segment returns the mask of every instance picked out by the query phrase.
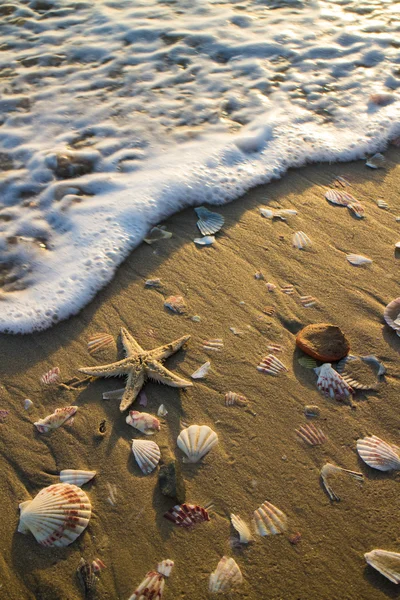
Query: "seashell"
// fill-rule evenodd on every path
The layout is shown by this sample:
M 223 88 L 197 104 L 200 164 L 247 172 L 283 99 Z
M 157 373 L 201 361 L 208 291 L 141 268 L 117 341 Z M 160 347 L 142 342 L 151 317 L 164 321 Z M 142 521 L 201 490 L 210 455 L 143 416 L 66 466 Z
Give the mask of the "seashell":
M 204 207 L 199 207 L 194 209 L 199 219 L 197 222 L 197 226 L 203 236 L 204 236 L 216 233 L 221 229 L 224 224 L 225 220 L 223 216 L 219 214 L 210 211 Z
M 33 405 L 33 402 L 29 399 L 25 399 L 24 402 L 24 408 L 25 410 L 29 410 Z
M 61 483 L 68 483 L 80 487 L 95 477 L 97 471 L 72 470 L 62 470 L 59 475 Z
M 378 93 L 374 93 L 369 96 L 369 101 L 378 106 L 386 106 L 392 103 L 396 100 L 396 98 L 393 94 L 382 92 Z
M 76 571 L 79 582 L 80 582 L 86 597 L 89 597 L 93 595 L 98 581 L 98 578 L 92 564 L 90 564 L 83 558 L 81 558 Z
M 368 565 L 370 565 L 393 583 L 398 584 L 400 583 L 400 553 L 393 552 L 380 549 L 375 549 L 363 555 Z
M 312 424 L 308 424 L 304 426 L 300 426 L 300 428 L 295 430 L 296 434 L 304 441 L 310 445 L 314 446 L 323 444 L 327 439 L 323 431 Z
M 115 506 L 117 501 L 117 494 L 118 490 L 116 485 L 115 484 L 111 484 L 108 482 L 106 483 L 109 494 L 108 498 L 107 496 L 107 501 L 113 506 Z
M 96 333 L 90 337 L 87 345 L 88 351 L 91 355 L 93 355 L 114 343 L 114 339 L 112 335 L 105 333 Z
M 254 276 L 256 280 L 264 280 L 265 278 L 262 272 L 261 271 L 257 271 Z
M 344 374 L 343 373 L 342 377 L 345 382 L 354 390 L 373 390 L 377 389 L 377 385 L 375 384 L 369 384 L 365 385 L 358 381 Z
M 77 406 L 69 406 L 67 407 L 59 408 L 55 410 L 55 412 L 48 416 L 43 419 L 40 419 L 36 422 L 34 424 L 37 429 L 40 433 L 46 433 L 53 429 L 60 427 L 63 423 L 70 419 L 77 412 L 78 408 Z
M 208 236 L 207 236 L 199 238 L 194 238 L 193 242 L 198 245 L 203 246 L 208 246 L 213 244 L 214 242 L 215 244 L 215 237 L 210 235 Z
M 182 296 L 170 296 L 164 301 L 164 306 L 169 309 L 173 312 L 177 314 L 183 314 L 185 313 L 187 308 L 184 300 Z
M 313 369 L 317 367 L 317 362 L 314 358 L 306 356 L 303 356 L 298 359 L 298 363 L 304 368 Z
M 266 285 L 268 292 L 271 292 L 275 290 L 276 289 L 276 285 L 270 282 L 268 282 L 264 285 Z
M 323 394 L 337 400 L 346 400 L 353 393 L 353 389 L 344 381 L 343 377 L 333 369 L 330 363 L 326 363 L 314 369 L 318 376 L 317 387 Z
M 219 562 L 215 571 L 210 574 L 209 583 L 209 593 L 223 593 L 228 591 L 236 585 L 242 583 L 243 577 L 239 567 L 235 560 L 224 555 Z
M 157 572 L 162 575 L 166 577 L 170 577 L 171 571 L 174 565 L 174 561 L 170 560 L 171 559 L 167 559 L 157 564 Z
M 311 246 L 312 244 L 311 240 L 310 239 L 304 232 L 300 231 L 297 231 L 293 236 L 292 243 L 293 247 L 297 248 L 298 249 L 304 249 Z
M 277 375 L 281 372 L 288 372 L 288 370 L 282 362 L 276 357 L 272 354 L 265 356 L 257 367 L 258 371 L 272 375 Z
M 336 176 L 333 182 L 333 183 L 336 187 L 340 187 L 344 188 L 348 186 L 351 186 L 351 184 L 348 180 L 343 177 L 339 176 Z
M 206 509 L 200 506 L 188 504 L 184 503 L 184 504 L 175 506 L 165 513 L 164 517 L 176 525 L 183 527 L 191 527 L 198 523 L 210 521 L 209 515 Z
M 280 219 L 285 222 L 287 216 L 293 216 L 297 215 L 297 211 L 290 209 L 278 209 L 264 208 L 260 208 L 260 212 L 262 216 L 268 219 Z
M 177 446 L 186 454 L 188 462 L 195 463 L 205 456 L 218 441 L 218 436 L 211 428 L 206 425 L 193 425 L 182 430 L 177 439 Z
M 120 389 L 104 392 L 102 395 L 103 400 L 121 400 L 123 395 L 125 391 L 125 388 L 120 388 Z
M 244 332 L 234 327 L 229 327 L 230 331 L 235 335 L 243 335 Z
M 152 287 L 156 288 L 161 287 L 161 280 L 160 278 L 156 278 L 154 279 L 147 279 L 145 282 L 145 287 Z
M 211 339 L 203 342 L 203 349 L 207 351 L 219 351 L 224 347 L 223 340 L 221 339 Z
M 325 194 L 325 198 L 330 202 L 336 205 L 347 206 L 351 203 L 357 202 L 357 200 L 350 195 L 333 189 L 329 189 Z
M 269 315 L 267 316 L 271 316 L 275 314 L 275 308 L 272 306 L 267 306 L 262 309 L 262 311 L 263 313 Z
M 208 361 L 205 363 L 191 375 L 191 378 L 195 379 L 199 379 L 203 378 L 207 375 L 209 370 L 212 364 Z
M 146 435 L 153 435 L 155 432 L 160 430 L 160 422 L 157 418 L 152 415 L 148 413 L 136 411 L 129 411 L 129 414 L 126 418 L 126 423 L 137 429 Z
M 355 254 L 350 254 L 346 255 L 346 258 L 351 265 L 358 266 L 368 264 L 372 264 L 372 260 L 364 256 Z
M 272 344 L 267 346 L 267 349 L 272 352 L 283 352 L 283 346 L 278 344 Z
M 340 497 L 332 490 L 328 483 L 328 477 L 334 474 L 342 472 L 346 473 L 357 480 L 362 482 L 364 478 L 362 473 L 355 472 L 350 470 L 344 469 L 330 463 L 326 463 L 321 470 L 320 474 L 324 487 L 328 494 L 331 500 L 340 501 Z
M 165 226 L 161 226 L 161 227 L 156 226 L 151 229 L 148 234 L 144 239 L 145 242 L 150 245 L 157 241 L 164 239 L 168 239 L 172 237 L 172 233 L 167 231 L 166 230 Z
M 236 531 L 239 533 L 239 539 L 240 543 L 244 544 L 248 544 L 250 542 L 254 540 L 250 530 L 246 523 L 238 516 L 232 513 L 230 516 L 231 522 Z
M 347 205 L 348 209 L 353 213 L 355 217 L 360 218 L 364 218 L 365 214 L 365 211 L 363 206 L 360 202 L 356 201 Z
M 284 294 L 290 295 L 294 294 L 294 290 L 293 285 L 288 285 L 281 288 L 281 292 L 286 293 Z
M 20 519 L 18 527 L 18 532 L 26 534 L 30 531 L 41 545 L 49 547 L 55 546 L 60 547 L 68 546 L 84 531 L 88 524 L 91 514 L 91 504 L 88 497 L 84 491 L 78 487 L 67 483 L 60 483 L 43 488 L 34 499 L 20 503 Z
M 135 591 L 130 597 L 129 600 L 160 600 L 162 597 L 165 584 L 165 577 L 169 576 L 174 565 L 173 560 L 165 560 L 158 564 L 157 571 L 149 571 L 146 575 L 144 579 Z
M 60 380 L 61 379 L 60 375 L 60 371 L 59 367 L 55 367 L 50 370 L 41 376 L 40 380 L 43 385 L 52 385 L 57 384 Z
M 376 436 L 372 436 L 357 440 L 357 451 L 361 458 L 368 466 L 381 471 L 400 470 L 400 448 L 394 445 L 388 443 Z
M 287 530 L 287 516 L 279 509 L 267 501 L 265 501 L 254 513 L 254 523 L 256 531 L 260 536 L 265 536 L 281 534 Z
M 194 322 L 199 322 L 201 321 L 201 317 L 197 315 L 193 315 L 195 316 L 191 317 L 191 320 Z
M 314 405 L 306 405 L 304 408 L 304 413 L 306 417 L 310 418 L 319 417 L 320 415 L 320 409 L 318 406 Z
M 389 209 L 389 205 L 383 200 L 379 199 L 381 200 L 377 200 L 377 206 L 382 209 Z
M 384 312 L 384 319 L 387 324 L 393 329 L 400 332 L 400 297 L 392 301 L 385 307 Z
M 301 296 L 300 299 L 300 303 L 301 303 L 303 307 L 308 308 L 314 306 L 317 302 L 317 301 L 314 297 L 310 296 Z
M 136 461 L 142 471 L 145 475 L 151 473 L 155 469 L 159 462 L 161 454 L 159 447 L 154 441 L 146 440 L 132 439 L 132 451 Z
M 367 167 L 375 169 L 382 168 L 385 162 L 385 157 L 380 153 L 376 153 L 365 162 L 367 163 L 365 163 Z
M 165 417 L 168 413 L 168 412 L 164 405 L 162 404 L 158 407 L 157 416 L 161 417 Z
M 229 392 L 225 394 L 225 405 L 228 406 L 246 406 L 248 402 L 246 397 L 244 396 L 231 391 L 229 391 Z

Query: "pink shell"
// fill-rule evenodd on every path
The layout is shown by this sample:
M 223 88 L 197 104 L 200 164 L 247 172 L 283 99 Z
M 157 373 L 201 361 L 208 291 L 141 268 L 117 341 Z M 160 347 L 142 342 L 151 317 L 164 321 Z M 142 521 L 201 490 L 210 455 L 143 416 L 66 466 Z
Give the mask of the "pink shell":
M 190 527 L 197 523 L 208 521 L 210 521 L 209 515 L 206 509 L 197 505 L 183 504 L 181 505 L 176 505 L 164 514 L 164 517 L 178 526 L 185 527 Z
M 54 367 L 54 368 L 50 370 L 41 376 L 40 380 L 43 385 L 52 385 L 58 383 L 60 380 L 60 371 L 59 367 Z
M 361 458 L 368 466 L 381 471 L 400 470 L 400 448 L 394 445 L 389 444 L 383 440 L 376 436 L 372 436 L 357 440 L 357 451 Z
M 329 189 L 325 194 L 325 198 L 330 202 L 337 205 L 348 206 L 348 205 L 351 201 L 355 201 L 355 199 L 353 198 L 348 194 L 343 193 L 337 190 L 331 189 Z M 349 199 L 349 195 L 352 199 L 350 202 Z
M 301 426 L 295 430 L 296 434 L 304 441 L 310 445 L 314 446 L 323 444 L 327 439 L 323 431 L 319 428 L 312 424 L 308 424 Z
M 147 435 L 152 435 L 156 432 L 153 430 L 160 431 L 160 422 L 157 418 L 150 414 L 142 412 L 136 411 L 130 411 L 128 416 L 126 418 L 126 422 L 133 427 L 137 429 L 143 433 Z
M 385 307 L 384 314 L 384 319 L 389 326 L 397 332 L 400 331 L 400 319 L 397 324 L 397 320 L 400 316 L 400 297 L 392 301 Z
M 71 419 L 78 409 L 78 406 L 66 406 L 68 407 L 59 408 L 55 410 L 55 412 L 48 416 L 43 419 L 40 419 L 36 422 L 34 424 L 37 429 L 40 433 L 46 433 L 51 430 L 60 427 L 62 424 Z
M 338 400 L 345 400 L 354 392 L 350 385 L 333 369 L 330 363 L 326 363 L 314 370 L 318 373 L 317 388 L 325 395 Z

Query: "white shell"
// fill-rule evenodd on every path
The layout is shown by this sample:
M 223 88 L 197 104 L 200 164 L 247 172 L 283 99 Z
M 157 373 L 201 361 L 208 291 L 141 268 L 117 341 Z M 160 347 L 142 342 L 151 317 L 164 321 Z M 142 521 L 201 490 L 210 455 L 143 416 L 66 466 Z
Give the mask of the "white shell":
M 367 264 L 372 264 L 372 260 L 362 255 L 353 254 L 350 254 L 346 255 L 346 258 L 350 264 L 357 266 Z
M 121 400 L 124 393 L 125 392 L 125 388 L 119 388 L 119 389 L 106 392 L 105 391 L 102 395 L 103 400 Z
M 250 542 L 254 540 L 250 530 L 246 523 L 238 516 L 232 513 L 230 516 L 231 522 L 236 531 L 239 533 L 239 539 L 240 543 L 244 544 L 248 544 Z
M 381 200 L 377 200 L 377 206 L 382 209 L 389 209 L 389 206 L 386 201 L 379 199 Z
M 385 307 L 384 314 L 384 319 L 388 325 L 396 331 L 400 331 L 400 297 L 392 301 Z
M 400 553 L 392 552 L 380 549 L 376 549 L 364 554 L 364 557 L 367 563 L 396 585 L 400 583 Z
M 332 189 L 329 189 L 325 194 L 325 199 L 332 203 L 336 205 L 347 206 L 351 203 L 358 202 L 354 197 L 347 193 Z
M 280 219 L 284 221 L 286 221 L 286 217 L 289 216 L 293 216 L 297 215 L 297 211 L 296 210 L 288 209 L 276 209 L 264 208 L 260 208 L 260 212 L 262 216 L 268 219 Z
M 356 472 L 339 467 L 330 463 L 326 463 L 323 467 L 320 472 L 321 479 L 324 486 L 331 500 L 340 501 L 340 497 L 336 494 L 330 486 L 328 482 L 328 477 L 333 474 L 342 473 L 342 472 L 346 473 L 357 480 L 362 482 L 364 478 L 362 473 Z
M 29 399 L 25 399 L 24 402 L 24 408 L 25 410 L 29 410 L 33 405 L 33 402 Z
M 165 560 L 164 560 L 160 563 L 158 563 L 157 570 L 158 573 L 166 577 L 169 577 L 172 569 L 174 565 L 174 561 L 170 560 L 171 559 L 167 559 Z
M 224 346 L 223 340 L 219 338 L 207 340 L 204 340 L 203 345 L 203 350 L 210 351 L 221 351 L 221 350 Z
M 194 425 L 182 430 L 177 439 L 177 446 L 187 455 L 188 462 L 195 463 L 197 462 L 210 451 L 213 446 L 218 443 L 218 436 L 211 428 L 205 425 L 200 426 L 198 425 Z
M 151 245 L 151 244 L 162 239 L 168 239 L 172 237 L 172 233 L 167 231 L 166 232 L 165 226 L 163 226 L 159 227 L 157 226 L 152 228 L 144 239 L 145 242 Z
M 282 533 L 287 530 L 287 516 L 279 509 L 267 501 L 265 501 L 259 508 L 254 511 L 254 522 L 256 533 L 262 536 L 276 535 Z
M 385 161 L 385 157 L 380 153 L 376 153 L 365 162 L 366 166 L 370 168 L 377 169 L 382 167 Z
M 158 409 L 157 414 L 157 416 L 161 417 L 165 417 L 168 413 L 167 409 L 165 408 L 164 404 L 161 404 Z
M 162 598 L 165 582 L 165 577 L 169 576 L 173 566 L 174 566 L 174 562 L 170 560 L 165 560 L 157 565 L 157 571 L 149 571 L 146 575 L 144 579 L 135 591 L 130 597 L 129 600 L 145 600 L 150 599 L 158 600 Z
M 203 378 L 207 375 L 209 370 L 212 364 L 208 361 L 205 363 L 190 376 L 194 379 L 198 379 Z
M 97 471 L 72 470 L 64 470 L 60 471 L 60 481 L 63 483 L 67 483 L 75 485 L 80 487 L 95 477 Z
M 263 358 L 261 362 L 257 367 L 258 371 L 272 375 L 277 375 L 281 372 L 287 372 L 288 370 L 284 364 L 276 357 L 272 353 Z
M 213 244 L 214 242 L 215 244 L 215 237 L 210 235 L 199 238 L 194 238 L 193 242 L 198 245 L 204 246 L 208 246 Z
M 34 423 L 35 426 L 40 433 L 46 433 L 51 430 L 59 427 L 68 420 L 77 412 L 78 408 L 77 406 L 66 406 L 68 407 L 59 408 L 55 410 L 55 412 L 48 416 L 43 419 L 39 419 L 38 421 Z
M 381 471 L 400 470 L 400 448 L 394 445 L 391 445 L 376 436 L 372 436 L 357 440 L 357 452 L 366 464 L 373 468 Z
M 20 504 L 20 518 L 18 531 L 25 534 L 30 531 L 41 545 L 50 547 L 55 546 L 59 547 L 68 546 L 81 534 L 88 525 L 91 514 L 91 504 L 85 492 L 78 487 L 67 483 L 59 483 L 42 489 L 34 499 Z
M 308 308 L 313 306 L 317 303 L 317 299 L 311 296 L 301 296 L 300 298 L 300 302 L 304 308 Z
M 204 207 L 199 207 L 194 209 L 199 219 L 197 222 L 197 226 L 203 236 L 205 236 L 216 233 L 221 229 L 224 224 L 225 220 L 223 216 L 219 214 L 210 211 Z
M 209 593 L 222 593 L 228 591 L 237 584 L 242 583 L 243 577 L 239 567 L 234 559 L 223 556 L 219 562 L 215 571 L 211 573 L 209 580 Z
M 156 467 L 160 459 L 161 453 L 158 445 L 154 442 L 149 440 L 132 439 L 132 451 L 137 463 L 144 474 L 148 474 L 152 472 Z
M 152 415 L 148 413 L 136 411 L 130 411 L 128 416 L 126 418 L 126 423 L 137 429 L 146 435 L 153 435 L 155 432 L 160 430 L 160 423 L 158 419 Z
M 310 239 L 304 232 L 300 231 L 297 231 L 293 236 L 293 238 L 292 243 L 293 247 L 300 249 L 306 249 L 304 248 L 309 247 L 313 244 L 312 243 Z
M 314 370 L 318 376 L 317 387 L 323 394 L 337 400 L 346 400 L 353 393 L 352 389 L 339 373 L 336 372 L 332 367 L 330 363 L 325 363 L 322 365 L 314 369 Z

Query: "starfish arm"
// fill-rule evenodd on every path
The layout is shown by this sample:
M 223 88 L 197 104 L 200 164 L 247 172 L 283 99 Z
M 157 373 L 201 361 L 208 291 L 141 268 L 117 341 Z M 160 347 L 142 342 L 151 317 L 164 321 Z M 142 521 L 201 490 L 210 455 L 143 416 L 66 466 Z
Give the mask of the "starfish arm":
M 186 335 L 168 344 L 166 344 L 160 347 L 150 351 L 147 353 L 149 358 L 152 360 L 163 360 L 167 358 L 176 352 L 190 339 L 191 335 Z
M 122 397 L 120 405 L 120 411 L 122 412 L 128 408 L 136 399 L 141 389 L 145 382 L 145 372 L 142 366 L 138 366 L 136 370 L 131 372 L 128 377 L 126 384 L 125 391 Z
M 120 334 L 122 343 L 127 356 L 128 357 L 136 354 L 145 352 L 132 336 L 127 330 L 126 328 L 121 328 Z
M 126 358 L 122 360 L 114 363 L 106 365 L 97 366 L 91 367 L 84 367 L 79 369 L 79 371 L 88 375 L 99 377 L 105 377 L 122 376 L 127 374 L 129 369 L 129 364 Z
M 172 387 L 182 388 L 189 387 L 194 384 L 180 377 L 174 373 L 165 368 L 161 363 L 155 360 L 147 360 L 145 369 L 147 376 L 154 381 L 156 381 L 168 385 Z

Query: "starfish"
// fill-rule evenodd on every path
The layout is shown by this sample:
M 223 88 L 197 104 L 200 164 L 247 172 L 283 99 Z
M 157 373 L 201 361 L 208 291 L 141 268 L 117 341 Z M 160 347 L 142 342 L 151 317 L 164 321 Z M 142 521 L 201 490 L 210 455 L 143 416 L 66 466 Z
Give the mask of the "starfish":
M 121 412 L 130 407 L 137 397 L 147 378 L 177 388 L 186 388 L 194 384 L 180 377 L 163 366 L 162 361 L 176 352 L 192 337 L 187 335 L 155 349 L 147 351 L 142 348 L 125 328 L 121 328 L 121 340 L 127 357 L 117 362 L 95 367 L 83 367 L 78 370 L 88 375 L 98 377 L 113 377 L 126 375 L 127 379 L 120 406 Z

